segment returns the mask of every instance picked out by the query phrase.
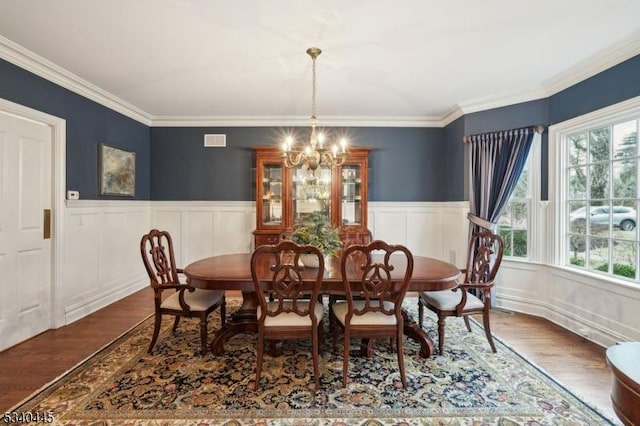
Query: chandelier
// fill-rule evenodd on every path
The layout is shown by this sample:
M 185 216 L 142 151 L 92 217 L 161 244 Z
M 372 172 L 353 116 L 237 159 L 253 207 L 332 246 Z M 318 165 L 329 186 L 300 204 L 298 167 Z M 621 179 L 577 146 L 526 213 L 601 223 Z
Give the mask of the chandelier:
M 331 149 L 327 149 L 325 143 L 325 135 L 320 131 L 315 131 L 319 121 L 316 116 L 316 59 L 321 54 L 321 49 L 314 47 L 309 47 L 306 52 L 312 59 L 312 114 L 310 118 L 311 133 L 308 144 L 301 150 L 293 150 L 294 140 L 292 136 L 288 136 L 282 146 L 283 151 L 282 156 L 285 167 L 290 168 L 298 166 L 305 167 L 313 174 L 318 167 L 323 166 L 333 168 L 342 165 L 345 161 L 347 154 L 346 152 L 347 142 L 346 138 L 342 138 L 339 144 L 334 144 Z

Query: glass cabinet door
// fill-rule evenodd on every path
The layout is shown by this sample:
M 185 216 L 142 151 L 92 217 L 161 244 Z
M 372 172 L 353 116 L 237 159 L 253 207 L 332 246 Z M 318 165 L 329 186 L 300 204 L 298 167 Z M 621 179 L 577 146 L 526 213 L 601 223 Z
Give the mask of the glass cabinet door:
M 358 164 L 346 164 L 342 166 L 342 182 L 341 186 L 342 212 L 342 226 L 357 226 L 362 225 L 363 221 L 362 214 L 362 166 Z
M 294 169 L 292 183 L 292 210 L 294 222 L 303 219 L 311 213 L 319 211 L 326 215 L 327 219 L 331 221 L 331 169 L 322 166 L 312 172 L 303 167 L 298 167 Z
M 262 225 L 281 225 L 283 222 L 283 203 L 282 199 L 283 189 L 283 169 L 282 164 L 264 164 L 262 174 Z

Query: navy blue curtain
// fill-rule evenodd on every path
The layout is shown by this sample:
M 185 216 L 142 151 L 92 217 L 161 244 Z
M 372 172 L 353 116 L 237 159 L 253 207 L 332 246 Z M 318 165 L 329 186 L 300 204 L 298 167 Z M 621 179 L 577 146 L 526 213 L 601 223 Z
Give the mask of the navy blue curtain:
M 542 130 L 539 126 L 522 128 L 469 136 L 467 140 L 471 148 L 470 165 L 470 212 L 468 216 L 470 222 L 470 234 L 479 231 L 483 228 L 495 231 L 498 219 L 506 206 L 525 165 L 535 136 Z

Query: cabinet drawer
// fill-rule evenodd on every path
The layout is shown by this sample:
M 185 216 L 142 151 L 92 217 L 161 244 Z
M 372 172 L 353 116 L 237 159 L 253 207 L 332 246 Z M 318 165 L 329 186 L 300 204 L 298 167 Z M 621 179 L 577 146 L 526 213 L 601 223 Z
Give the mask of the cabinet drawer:
M 263 245 L 270 245 L 277 244 L 280 240 L 280 234 L 270 234 L 266 235 L 259 235 L 255 236 L 255 246 L 257 247 Z

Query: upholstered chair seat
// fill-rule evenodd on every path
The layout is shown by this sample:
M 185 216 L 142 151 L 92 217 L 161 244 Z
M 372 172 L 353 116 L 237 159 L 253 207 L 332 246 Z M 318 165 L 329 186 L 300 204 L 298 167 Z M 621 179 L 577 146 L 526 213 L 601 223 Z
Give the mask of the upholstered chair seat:
M 206 311 L 213 306 L 221 303 L 225 296 L 224 291 L 218 290 L 206 290 L 196 289 L 192 292 L 186 291 L 184 294 L 184 300 L 192 312 Z M 160 305 L 161 309 L 176 310 L 182 310 L 179 299 L 179 293 L 174 293 L 166 298 Z
M 462 300 L 462 290 L 458 289 L 450 290 L 427 292 L 423 292 L 421 296 L 426 304 L 432 306 L 438 310 L 445 311 L 455 310 Z M 482 310 L 484 307 L 484 303 L 477 297 L 471 293 L 467 293 L 467 299 L 465 307 L 468 309 L 477 309 Z
M 390 325 L 394 326 L 398 323 L 396 317 L 392 315 L 386 315 L 381 312 L 367 312 L 362 315 L 357 315 L 353 317 L 350 323 L 353 325 Z M 348 304 L 345 300 L 339 302 L 335 302 L 333 306 L 333 313 L 335 317 L 343 326 L 346 322 L 346 316 L 349 310 Z M 362 310 L 364 307 L 366 302 L 363 300 L 354 300 L 353 303 L 354 310 Z M 394 303 L 386 300 L 383 304 L 386 311 L 393 311 L 395 308 Z
M 269 316 L 265 317 L 265 327 L 277 327 L 281 326 L 302 327 L 311 327 L 312 320 L 310 316 L 301 316 L 293 312 L 283 312 L 275 316 Z M 315 304 L 314 314 L 317 321 L 321 323 L 324 312 L 324 306 L 319 302 Z M 297 303 L 300 310 L 305 311 L 309 308 L 309 301 L 298 301 Z M 278 306 L 278 302 L 268 302 L 267 305 L 269 311 L 275 311 Z M 286 309 L 292 308 L 292 302 L 288 301 L 282 303 Z M 261 316 L 262 311 L 260 306 L 257 307 L 257 317 Z

